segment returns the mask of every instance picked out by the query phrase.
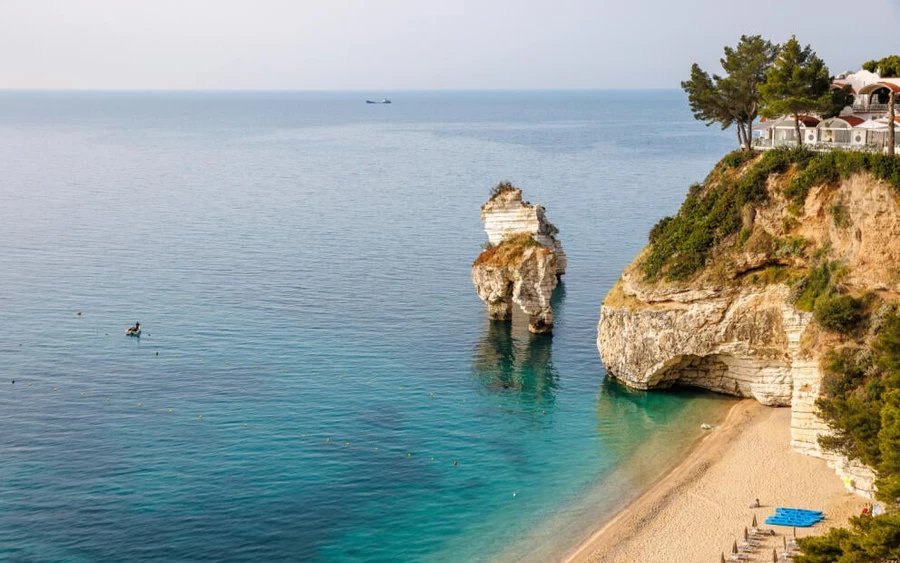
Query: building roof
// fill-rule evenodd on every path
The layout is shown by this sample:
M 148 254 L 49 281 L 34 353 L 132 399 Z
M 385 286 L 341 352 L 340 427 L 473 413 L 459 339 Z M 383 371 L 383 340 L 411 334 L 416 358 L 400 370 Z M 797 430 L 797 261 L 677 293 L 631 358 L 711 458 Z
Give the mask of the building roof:
M 877 82 L 871 83 L 866 85 L 860 89 L 860 94 L 870 94 L 882 88 L 886 88 L 896 93 L 900 93 L 900 84 L 897 84 L 894 80 L 884 79 Z
M 807 126 L 817 126 L 820 121 L 820 119 L 813 116 L 806 115 L 802 116 L 799 116 L 799 121 Z
M 840 116 L 836 119 L 840 119 L 848 123 L 849 125 L 854 127 L 860 124 L 864 121 L 863 119 L 855 116 Z
M 840 89 L 844 87 L 845 86 L 850 86 L 850 93 L 854 95 L 854 97 L 857 93 L 856 90 L 853 86 L 848 83 L 844 83 L 836 81 L 831 84 L 831 88 L 834 89 Z
M 851 128 L 861 124 L 865 121 L 859 117 L 851 116 L 837 116 L 822 121 L 817 127 L 828 129 L 841 128 Z

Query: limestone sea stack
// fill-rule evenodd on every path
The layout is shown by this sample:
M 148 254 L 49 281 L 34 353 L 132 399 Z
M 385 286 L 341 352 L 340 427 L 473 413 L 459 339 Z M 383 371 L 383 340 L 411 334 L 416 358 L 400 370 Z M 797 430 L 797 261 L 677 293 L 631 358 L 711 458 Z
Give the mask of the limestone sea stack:
M 491 198 L 482 208 L 482 218 L 488 238 L 487 248 L 476 259 L 472 268 L 472 278 L 479 296 L 487 305 L 490 320 L 511 321 L 513 303 L 528 315 L 530 332 L 537 334 L 546 334 L 552 332 L 553 316 L 550 300 L 560 276 L 565 272 L 566 258 L 560 242 L 555 237 L 559 230 L 546 219 L 544 208 L 522 201 L 522 190 L 504 182 L 495 187 Z
M 850 489 L 868 496 L 872 495 L 874 475 L 870 469 L 822 447 L 818 438 L 832 432 L 820 417 L 816 401 L 825 393 L 823 360 L 835 349 L 864 355 L 900 292 L 900 200 L 897 189 L 865 170 L 838 175 L 822 173 L 831 157 L 824 155 L 810 164 L 790 162 L 791 153 L 724 159 L 703 183 L 693 186 L 677 216 L 664 219 L 650 232 L 650 243 L 629 266 L 606 297 L 601 308 L 597 344 L 608 373 L 632 388 L 647 389 L 686 384 L 740 397 L 751 397 L 766 405 L 792 408 L 791 446 L 797 451 L 829 460 Z

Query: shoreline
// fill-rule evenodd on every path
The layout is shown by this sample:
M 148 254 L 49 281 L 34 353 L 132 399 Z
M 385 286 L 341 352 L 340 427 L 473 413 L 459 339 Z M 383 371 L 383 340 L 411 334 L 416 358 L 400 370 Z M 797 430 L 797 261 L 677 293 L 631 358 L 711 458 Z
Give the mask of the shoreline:
M 847 517 L 856 513 L 865 500 L 845 490 L 840 480 L 823 460 L 793 452 L 789 447 L 790 409 L 766 407 L 749 398 L 732 406 L 722 424 L 701 440 L 683 460 L 613 518 L 603 523 L 588 539 L 561 557 L 566 563 L 623 563 L 629 561 L 713 560 L 722 552 L 729 552 L 732 541 L 742 534 L 755 514 L 760 524 L 778 506 L 794 506 L 824 510 L 827 519 L 811 528 L 797 529 L 798 537 L 822 533 L 830 527 L 846 525 Z M 747 508 L 757 496 L 762 500 L 760 509 Z M 776 534 L 793 533 L 790 529 L 775 527 Z

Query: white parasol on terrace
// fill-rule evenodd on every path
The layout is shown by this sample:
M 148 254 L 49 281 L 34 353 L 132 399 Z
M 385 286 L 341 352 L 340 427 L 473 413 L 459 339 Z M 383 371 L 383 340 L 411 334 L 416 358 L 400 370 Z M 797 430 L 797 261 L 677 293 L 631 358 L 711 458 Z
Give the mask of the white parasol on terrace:
M 868 120 L 852 128 L 854 129 L 865 129 L 869 130 L 886 129 L 888 128 L 886 120 L 884 121 L 872 120 Z

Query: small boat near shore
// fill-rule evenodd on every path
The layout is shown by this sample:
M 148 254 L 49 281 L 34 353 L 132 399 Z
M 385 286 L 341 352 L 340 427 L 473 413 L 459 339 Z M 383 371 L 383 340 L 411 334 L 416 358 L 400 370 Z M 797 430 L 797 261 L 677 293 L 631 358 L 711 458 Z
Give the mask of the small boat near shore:
M 367 105 L 368 104 L 392 104 L 391 100 L 387 99 L 388 98 L 384 98 L 380 101 L 366 100 Z

